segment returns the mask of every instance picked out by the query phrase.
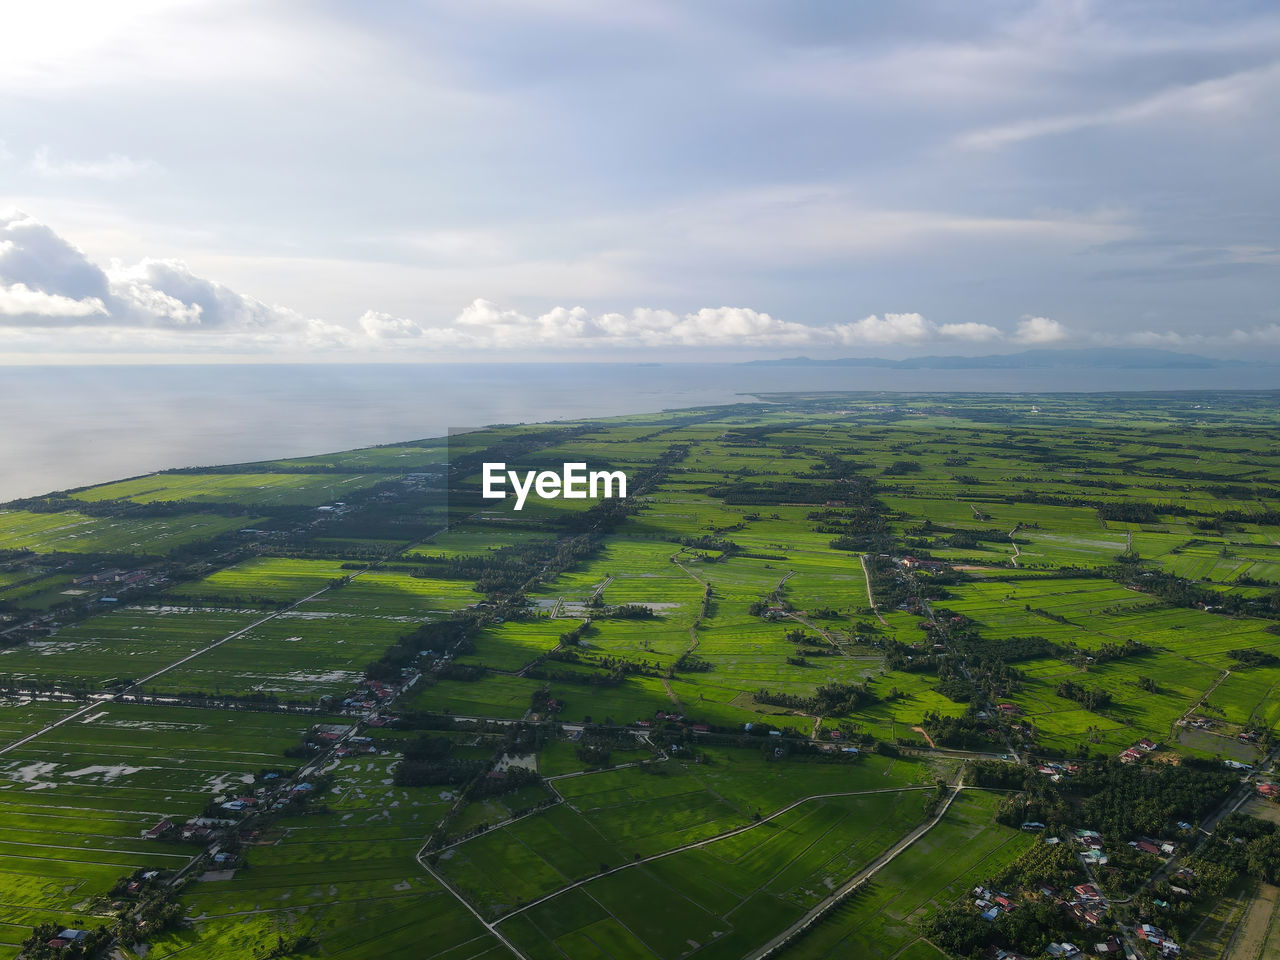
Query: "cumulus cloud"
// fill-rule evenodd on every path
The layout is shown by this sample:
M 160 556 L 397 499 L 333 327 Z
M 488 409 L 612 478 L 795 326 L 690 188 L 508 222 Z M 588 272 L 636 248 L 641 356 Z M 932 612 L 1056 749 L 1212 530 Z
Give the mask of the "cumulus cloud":
M 975 343 L 1002 340 L 1005 334 L 995 326 L 974 322 L 937 324 L 918 313 L 888 313 L 868 316 L 856 321 L 823 325 L 786 321 L 752 308 L 724 306 L 683 313 L 664 309 L 636 308 L 628 313 L 612 312 L 593 314 L 581 307 L 556 307 L 540 315 L 528 315 L 479 298 L 462 309 L 450 327 L 424 327 L 412 320 L 369 311 L 358 322 L 367 333 L 380 339 L 425 338 L 435 344 L 478 349 L 510 349 L 528 347 L 598 348 L 603 347 L 714 347 L 861 346 L 912 345 L 946 341 Z
M 280 326 L 294 328 L 306 325 L 307 319 L 289 308 L 270 305 L 239 293 L 220 283 L 196 276 L 183 261 L 145 259 L 130 267 L 115 262 L 107 272 L 111 290 L 118 308 L 112 315 L 146 325 L 199 328 L 206 330 L 228 329 L 263 330 Z
M 0 283 L 21 283 L 33 289 L 74 299 L 97 298 L 105 301 L 109 295 L 109 285 L 106 275 L 99 267 L 88 260 L 84 253 L 41 222 L 19 211 L 0 212 Z
M 881 344 L 916 343 L 927 339 L 936 329 L 918 313 L 886 313 L 883 318 L 872 315 L 850 324 L 836 325 L 835 330 L 843 342 L 852 344 L 861 342 Z
M 965 341 L 980 342 L 998 340 L 1003 337 L 1003 332 L 993 325 L 974 322 L 964 322 L 960 323 L 945 323 L 939 326 L 939 333 L 943 336 Z
M 0 317 L 34 320 L 40 318 L 86 317 L 106 314 L 106 308 L 99 298 L 88 298 L 81 300 L 31 289 L 21 282 L 9 285 L 0 285 Z
M 377 340 L 421 337 L 424 331 L 414 320 L 399 318 L 387 313 L 370 310 L 365 312 L 358 320 L 359 327 L 369 336 Z
M 1037 316 L 1023 317 L 1018 323 L 1013 338 L 1020 343 L 1030 345 L 1046 345 L 1062 342 L 1068 338 L 1068 330 L 1059 322 L 1045 317 Z
M 437 358 L 478 353 L 581 357 L 636 348 L 741 350 L 774 348 L 847 349 L 864 352 L 885 347 L 916 348 L 956 345 L 1052 346 L 1078 339 L 1097 346 L 1142 345 L 1170 347 L 1280 345 L 1280 325 L 1199 333 L 1148 330 L 1102 334 L 1073 331 L 1057 320 L 1028 313 L 1010 331 L 982 321 L 936 322 L 918 312 L 887 312 L 825 324 L 800 323 L 745 306 L 706 307 L 686 312 L 650 307 L 596 313 L 582 306 L 559 306 L 530 314 L 480 297 L 470 302 L 447 324 L 370 309 L 345 326 L 305 315 L 287 307 L 264 302 L 197 273 L 181 260 L 146 258 L 130 265 L 115 260 L 103 269 L 49 227 L 20 212 L 0 213 L 0 348 L 62 351 L 73 342 L 77 351 L 296 353 L 347 351 L 376 355 L 383 350 Z
M 129 266 L 116 261 L 104 270 L 49 227 L 18 211 L 0 214 L 0 326 L 142 328 L 161 330 L 289 335 L 305 340 L 343 339 L 350 331 L 250 297 L 215 281 L 199 277 L 182 260 L 146 259 Z
M 426 330 L 426 335 L 463 345 L 496 347 L 626 345 L 653 346 L 764 346 L 810 343 L 822 338 L 821 328 L 780 320 L 766 313 L 743 307 L 706 308 L 683 314 L 664 309 L 636 308 L 629 313 L 609 312 L 594 316 L 583 307 L 556 307 L 535 317 L 500 307 L 490 301 L 478 298 L 461 311 L 451 328 Z
M 1004 336 L 999 329 L 991 325 L 974 322 L 937 324 L 916 313 L 887 313 L 882 317 L 872 315 L 850 324 L 837 324 L 832 329 L 839 341 L 846 344 L 917 344 L 940 339 L 950 339 L 973 342 L 997 340 Z

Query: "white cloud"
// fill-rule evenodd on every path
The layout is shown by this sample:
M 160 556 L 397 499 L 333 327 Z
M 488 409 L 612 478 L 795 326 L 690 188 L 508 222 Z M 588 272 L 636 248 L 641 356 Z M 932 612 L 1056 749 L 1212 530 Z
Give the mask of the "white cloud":
M 317 349 L 345 345 L 359 338 L 356 332 L 240 293 L 223 284 L 195 275 L 185 262 L 149 258 L 127 267 L 116 260 L 105 271 L 47 226 L 19 211 L 0 214 L 0 327 L 77 327 L 115 331 L 114 336 L 127 339 L 132 329 L 134 341 L 149 343 L 156 337 L 138 331 L 169 331 L 200 334 L 221 333 L 239 345 L 254 344 L 266 348 L 294 345 Z
M 47 178 L 85 179 L 108 181 L 120 180 L 158 171 L 162 169 L 156 162 L 148 159 L 136 160 L 123 154 L 113 153 L 100 160 L 56 160 L 51 158 L 49 147 L 43 146 L 36 150 L 30 165 L 32 172 Z
M 100 268 L 88 260 L 81 250 L 35 219 L 19 211 L 0 212 L 0 282 L 21 283 L 30 288 L 79 300 L 88 297 L 96 297 L 105 301 L 109 294 L 107 277 Z
M 872 315 L 850 324 L 837 324 L 834 329 L 843 342 L 849 344 L 864 343 L 887 344 L 916 343 L 923 341 L 937 331 L 934 325 L 917 313 L 886 313 L 883 318 Z
M 964 322 L 960 323 L 944 323 L 938 327 L 938 332 L 943 336 L 965 341 L 978 342 L 997 340 L 1003 337 L 1002 331 L 991 325 L 974 322 Z
M 803 323 L 744 306 L 707 307 L 686 312 L 648 307 L 594 313 L 583 306 L 557 306 L 540 313 L 525 313 L 484 298 L 473 299 L 449 323 L 434 326 L 429 316 L 418 318 L 370 309 L 344 326 L 255 298 L 198 274 L 181 260 L 146 258 L 129 265 L 114 260 L 105 270 L 49 227 L 18 211 L 0 214 L 0 345 L 8 349 L 57 353 L 65 350 L 147 354 L 333 356 L 337 350 L 373 357 L 391 355 L 439 359 L 477 355 L 578 358 L 644 348 L 651 352 L 673 349 L 847 348 L 864 354 L 876 348 L 995 343 L 1046 347 L 1078 339 L 1099 346 L 1128 344 L 1179 347 L 1280 345 L 1280 325 L 1206 333 L 1146 330 L 1105 334 L 1071 330 L 1047 316 L 1024 315 L 1011 331 L 978 321 L 936 322 L 917 312 L 886 312 L 851 321 L 822 324 Z
M 132 320 L 144 325 L 222 329 L 260 330 L 278 326 L 297 327 L 307 324 L 306 318 L 288 308 L 270 305 L 239 293 L 220 283 L 196 276 L 184 261 L 145 259 L 138 264 L 126 267 L 117 262 L 106 272 L 119 308 L 112 313 L 117 320 Z
M 917 344 L 939 339 L 951 339 L 972 342 L 999 340 L 1004 336 L 999 329 L 991 325 L 974 322 L 936 324 L 917 313 L 896 314 L 886 313 L 883 318 L 873 315 L 850 324 L 837 324 L 832 328 L 840 342 L 847 344 Z
M 7 286 L 0 284 L 0 317 L 6 317 L 33 320 L 53 318 L 83 318 L 106 315 L 106 308 L 99 298 L 76 299 L 32 289 L 21 282 Z
M 972 149 L 990 149 L 1044 136 L 1065 134 L 1096 127 L 1117 126 L 1175 118 L 1219 119 L 1236 116 L 1257 106 L 1273 103 L 1280 88 L 1280 63 L 1273 63 L 1263 67 L 1241 71 L 1196 83 L 1174 86 L 1131 102 L 1089 111 L 1048 116 L 971 131 L 957 139 L 957 145 Z
M 365 312 L 358 320 L 359 327 L 367 334 L 375 339 L 398 339 L 422 337 L 423 329 L 413 320 L 396 317 L 387 313 L 370 310 Z
M 1068 338 L 1068 330 L 1059 322 L 1045 317 L 1035 316 L 1022 318 L 1018 323 L 1014 335 L 1014 339 L 1022 344 L 1041 346 L 1062 342 Z
M 704 308 L 684 315 L 663 309 L 638 308 L 627 314 L 613 312 L 592 316 L 584 307 L 556 307 L 539 316 L 528 316 L 514 310 L 500 308 L 489 300 L 477 299 L 460 312 L 452 329 L 455 343 L 477 346 L 512 347 L 527 345 L 589 346 L 602 344 L 657 346 L 668 345 L 691 346 L 755 346 L 813 342 L 822 335 L 820 328 L 776 319 L 768 314 L 741 307 Z M 446 337 L 439 328 L 428 331 L 429 336 Z

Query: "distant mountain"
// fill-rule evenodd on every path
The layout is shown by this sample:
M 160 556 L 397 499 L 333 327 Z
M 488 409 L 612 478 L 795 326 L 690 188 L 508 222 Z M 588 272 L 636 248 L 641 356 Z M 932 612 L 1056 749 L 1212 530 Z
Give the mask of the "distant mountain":
M 815 359 L 801 357 L 748 361 L 747 364 L 773 366 L 836 366 L 908 369 L 1018 369 L 1064 367 L 1104 369 L 1213 369 L 1239 367 L 1270 366 L 1266 363 L 1213 358 L 1158 349 L 1126 348 L 1094 348 L 1090 349 L 1036 349 L 1016 353 L 978 356 L 930 356 L 894 360 L 882 358 L 847 358 Z

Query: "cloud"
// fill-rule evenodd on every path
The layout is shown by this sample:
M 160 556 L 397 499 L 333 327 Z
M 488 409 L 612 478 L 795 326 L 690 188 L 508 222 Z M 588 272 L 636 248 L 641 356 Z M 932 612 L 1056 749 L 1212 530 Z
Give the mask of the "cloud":
M 423 330 L 419 324 L 412 320 L 404 318 L 399 318 L 387 313 L 369 310 L 358 319 L 358 325 L 369 336 L 377 340 L 414 338 L 423 336 Z
M 48 146 L 43 146 L 37 149 L 30 164 L 31 171 L 46 178 L 86 179 L 108 181 L 120 180 L 162 170 L 158 163 L 151 160 L 137 160 L 125 155 L 113 153 L 100 160 L 52 160 Z
M 641 306 L 625 311 L 593 311 L 580 304 L 527 313 L 484 298 L 473 299 L 448 322 L 370 309 L 343 325 L 258 299 L 199 274 L 179 259 L 144 258 L 128 265 L 115 259 L 103 269 L 80 249 L 31 216 L 15 211 L 0 215 L 0 348 L 30 352 L 93 352 L 188 355 L 239 354 L 310 356 L 363 355 L 440 359 L 497 356 L 580 358 L 623 355 L 635 350 L 741 351 L 786 348 L 843 349 L 865 354 L 882 347 L 915 348 L 981 344 L 1051 346 L 1076 341 L 1098 345 L 1160 345 L 1174 348 L 1280 346 L 1280 325 L 1219 330 L 1212 333 L 1146 330 L 1103 333 L 1072 329 L 1046 316 L 1025 314 L 1011 330 L 977 320 L 937 322 L 918 312 L 885 312 L 833 323 L 804 323 L 745 306 L 717 306 L 685 311 Z M 1251 256 L 1271 256 L 1270 248 L 1248 248 Z
M 422 327 L 412 320 L 369 312 L 359 322 L 372 337 L 396 339 L 423 337 L 437 344 L 480 349 L 514 349 L 528 347 L 584 348 L 617 347 L 690 347 L 750 348 L 816 345 L 908 345 L 944 340 L 978 342 L 1002 339 L 1003 333 L 994 326 L 974 322 L 937 324 L 916 313 L 889 313 L 869 316 L 854 322 L 822 325 L 783 320 L 752 308 L 725 306 L 680 313 L 671 310 L 639 307 L 627 313 L 610 312 L 594 315 L 582 307 L 556 307 L 540 315 L 527 315 L 478 298 L 460 312 L 450 327 Z
M 262 330 L 274 327 L 299 327 L 307 324 L 307 319 L 289 308 L 270 305 L 239 293 L 220 283 L 196 276 L 184 262 L 176 260 L 143 259 L 140 263 L 127 267 L 115 262 L 107 274 L 117 307 L 113 312 L 114 317 L 147 325 L 199 328 L 205 330 L 229 329 Z
M 936 329 L 918 313 L 887 314 L 882 318 L 872 315 L 850 324 L 836 325 L 835 329 L 844 343 L 872 343 L 881 344 L 916 343 L 925 340 Z
M 76 299 L 31 289 L 21 282 L 10 285 L 0 285 L 0 317 L 37 321 L 41 319 L 74 317 L 82 318 L 106 314 L 106 308 L 99 298 Z
M 991 149 L 1040 137 L 1065 134 L 1096 127 L 1118 126 L 1174 118 L 1219 119 L 1238 116 L 1258 105 L 1272 103 L 1280 89 L 1280 63 L 1272 63 L 1262 67 L 1241 71 L 1191 84 L 1176 85 L 1124 104 L 1094 110 L 1036 118 L 972 131 L 957 138 L 957 145 L 971 149 Z
M 980 342 L 998 340 L 1003 337 L 1002 331 L 991 325 L 974 322 L 964 322 L 960 323 L 945 323 L 939 326 L 938 331 L 943 336 L 965 341 Z
M 338 346 L 354 340 L 354 331 L 246 296 L 221 283 L 198 276 L 182 260 L 144 259 L 130 266 L 115 261 L 105 270 L 90 261 L 83 252 L 45 225 L 18 210 L 0 215 L 0 327 L 63 327 L 235 334 L 241 338 L 238 342 Z
M 1068 338 L 1068 330 L 1059 322 L 1045 317 L 1035 316 L 1022 318 L 1018 323 L 1014 335 L 1016 341 L 1023 344 L 1041 346 L 1062 342 Z
M 695 312 L 680 314 L 663 309 L 637 308 L 627 314 L 613 312 L 592 316 L 584 307 L 556 307 L 538 316 L 528 316 L 514 310 L 500 308 L 489 300 L 477 299 L 461 311 L 452 328 L 428 330 L 427 335 L 465 345 L 515 347 L 525 345 L 589 346 L 602 344 L 656 346 L 668 345 L 691 346 L 725 345 L 754 346 L 812 342 L 819 328 L 776 319 L 768 314 L 742 307 L 703 308 Z
M 851 345 L 863 343 L 874 344 L 916 344 L 939 339 L 950 339 L 973 342 L 1000 340 L 1004 334 L 997 328 L 987 324 L 973 322 L 936 324 L 917 313 L 896 314 L 886 313 L 883 318 L 873 315 L 850 324 L 837 324 L 833 328 L 840 342 Z
M 104 272 L 89 260 L 81 250 L 64 239 L 47 226 L 18 210 L 0 214 L 0 282 L 21 283 L 33 289 L 64 296 L 76 300 L 95 297 L 105 302 L 109 295 L 109 283 Z

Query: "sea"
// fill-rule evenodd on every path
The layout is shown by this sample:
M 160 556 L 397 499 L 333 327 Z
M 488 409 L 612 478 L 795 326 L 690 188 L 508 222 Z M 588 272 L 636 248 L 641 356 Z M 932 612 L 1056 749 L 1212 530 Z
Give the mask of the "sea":
M 958 370 L 689 363 L 440 364 L 316 364 L 32 366 L 0 366 L 0 502 L 149 473 L 154 470 L 300 456 L 444 435 L 453 428 L 627 414 L 750 400 L 753 394 L 795 391 L 1099 392 L 1120 390 L 1275 389 L 1278 385 L 1273 368 L 1168 370 L 1098 369 Z

